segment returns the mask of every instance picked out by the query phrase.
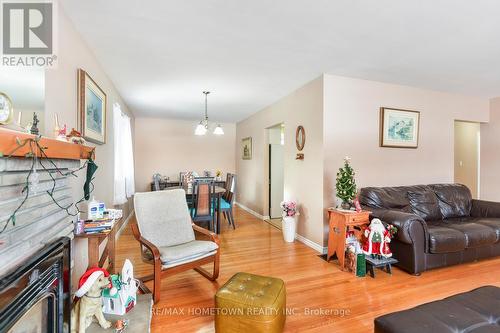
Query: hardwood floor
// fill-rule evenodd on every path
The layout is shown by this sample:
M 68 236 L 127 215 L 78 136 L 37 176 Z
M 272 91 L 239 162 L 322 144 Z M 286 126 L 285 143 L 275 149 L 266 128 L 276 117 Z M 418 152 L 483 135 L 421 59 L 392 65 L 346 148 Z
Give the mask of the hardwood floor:
M 237 208 L 235 212 L 236 230 L 228 227 L 226 221 L 222 222 L 223 228 L 221 236 L 221 272 L 217 282 L 212 283 L 192 270 L 162 281 L 162 299 L 153 309 L 152 332 L 213 332 L 213 316 L 209 311 L 214 305 L 214 293 L 234 274 L 241 271 L 278 277 L 285 281 L 287 292 L 287 307 L 290 314 L 287 318 L 285 332 L 373 332 L 373 320 L 377 316 L 411 307 L 485 285 L 500 285 L 500 258 L 488 260 L 426 272 L 417 278 L 394 267 L 392 276 L 378 271 L 376 278 L 357 278 L 350 274 L 341 272 L 335 262 L 327 263 L 318 257 L 318 253 L 299 242 L 288 244 L 282 241 L 281 231 Z M 134 239 L 128 225 L 117 242 L 117 268 L 121 267 L 126 257 L 133 261 L 136 276 L 152 274 L 152 266 L 142 263 L 138 244 Z

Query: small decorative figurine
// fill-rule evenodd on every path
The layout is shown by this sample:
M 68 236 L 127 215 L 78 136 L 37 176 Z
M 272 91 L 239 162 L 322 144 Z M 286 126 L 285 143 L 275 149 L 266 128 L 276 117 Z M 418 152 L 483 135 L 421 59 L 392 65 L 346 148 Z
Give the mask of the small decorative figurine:
M 115 324 L 115 333 L 121 333 L 125 331 L 125 330 L 129 324 L 129 320 L 127 319 L 123 319 L 125 320 L 117 320 Z
M 353 202 L 356 212 L 358 212 L 358 213 L 362 211 L 362 207 L 360 203 L 359 198 L 357 195 L 356 197 L 353 201 Z
M 66 123 L 63 128 L 58 130 L 56 137 L 57 140 L 66 142 L 68 141 L 67 136 L 67 128 Z
M 102 291 L 110 286 L 109 274 L 105 269 L 99 268 L 89 268 L 82 276 L 79 281 L 79 288 L 75 294 L 76 297 L 80 297 L 72 311 L 71 318 L 71 333 L 85 333 L 86 328 L 88 328 L 92 322 L 94 317 L 96 318 L 99 324 L 103 329 L 107 329 L 111 327 L 111 322 L 107 321 L 103 315 L 102 298 Z
M 35 135 L 39 135 L 39 130 L 37 126 L 39 122 L 38 118 L 36 113 L 34 111 L 33 116 L 33 120 L 32 125 L 30 129 L 30 133 Z
M 364 230 L 365 241 L 363 245 L 363 252 L 367 255 L 369 255 L 388 258 L 392 257 L 392 253 L 388 245 L 391 241 L 392 236 L 394 235 L 396 231 L 395 227 L 390 226 L 388 231 L 379 219 L 373 219 L 368 227 Z
M 85 141 L 80 132 L 79 133 L 76 129 L 72 128 L 71 132 L 67 135 L 67 138 L 70 142 L 78 144 L 85 144 Z

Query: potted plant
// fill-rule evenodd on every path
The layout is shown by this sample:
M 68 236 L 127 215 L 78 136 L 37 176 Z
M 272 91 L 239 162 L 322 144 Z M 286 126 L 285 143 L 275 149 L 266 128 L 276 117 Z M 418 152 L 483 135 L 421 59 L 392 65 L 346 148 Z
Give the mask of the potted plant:
M 342 200 L 341 208 L 346 210 L 350 210 L 352 200 L 356 197 L 356 183 L 354 177 L 355 173 L 350 164 L 350 158 L 345 156 L 344 163 L 344 168 L 339 168 L 339 172 L 337 174 L 336 183 L 337 197 Z
M 281 205 L 283 213 L 282 224 L 282 229 L 283 235 L 285 242 L 294 242 L 296 231 L 296 223 L 297 225 L 296 216 L 299 215 L 297 208 L 297 205 L 295 201 L 283 201 Z

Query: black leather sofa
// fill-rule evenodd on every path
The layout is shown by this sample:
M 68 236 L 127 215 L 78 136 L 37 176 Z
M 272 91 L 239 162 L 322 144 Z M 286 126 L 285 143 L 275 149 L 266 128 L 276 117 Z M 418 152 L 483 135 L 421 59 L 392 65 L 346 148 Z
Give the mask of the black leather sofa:
M 369 187 L 361 189 L 359 199 L 363 208 L 372 211 L 372 216 L 397 227 L 398 231 L 390 246 L 395 258 L 399 260 L 398 266 L 413 274 L 419 274 L 424 271 L 435 268 L 468 262 L 500 255 L 500 203 L 472 199 L 470 190 L 466 186 L 457 184 L 436 184 L 432 185 L 403 186 L 399 187 Z

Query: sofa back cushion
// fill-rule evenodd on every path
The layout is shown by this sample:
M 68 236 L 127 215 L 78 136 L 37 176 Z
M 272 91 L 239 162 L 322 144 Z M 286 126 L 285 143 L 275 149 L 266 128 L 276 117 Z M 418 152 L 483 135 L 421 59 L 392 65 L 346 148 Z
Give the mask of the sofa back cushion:
M 407 193 L 411 208 L 413 213 L 419 216 L 423 219 L 427 221 L 432 220 L 441 220 L 442 218 L 440 208 L 436 194 L 431 190 L 430 189 L 423 191 L 408 191 Z
M 472 196 L 470 190 L 465 185 L 457 184 L 434 184 L 436 185 L 428 185 L 435 193 L 437 197 L 441 214 L 445 219 L 449 218 L 464 217 L 470 216 L 472 205 Z
M 361 189 L 359 197 L 360 203 L 368 208 L 373 208 L 395 210 L 416 214 L 427 220 L 438 220 L 459 217 L 466 217 L 470 216 L 472 205 L 472 198 L 470 190 L 465 185 L 455 184 L 434 184 L 432 185 L 400 186 L 401 187 L 366 187 Z M 435 192 L 440 213 L 439 215 L 436 210 L 432 197 L 428 192 Z M 420 193 L 426 193 L 413 195 L 413 205 L 410 203 L 409 192 Z M 426 202 L 425 207 L 417 207 L 419 203 Z
M 413 213 L 408 196 L 408 191 L 417 192 L 423 192 L 431 190 L 428 186 L 422 185 L 415 186 L 385 187 L 366 187 L 361 189 L 359 196 L 360 203 L 365 206 L 373 208 L 396 210 L 408 213 Z

